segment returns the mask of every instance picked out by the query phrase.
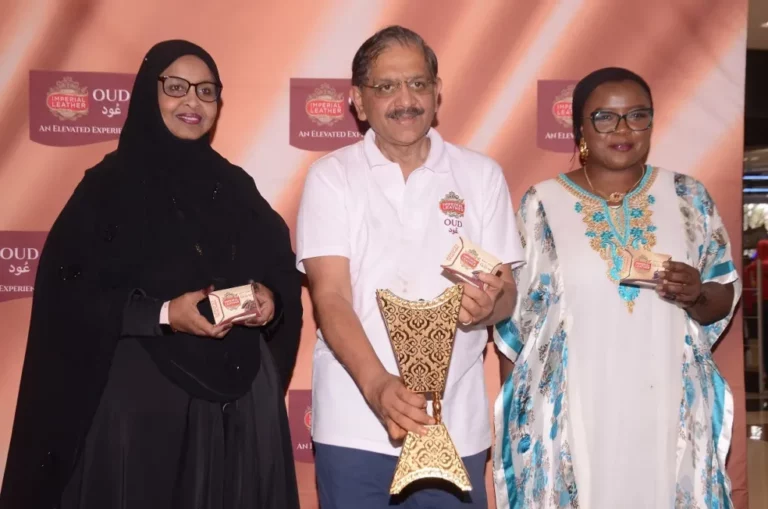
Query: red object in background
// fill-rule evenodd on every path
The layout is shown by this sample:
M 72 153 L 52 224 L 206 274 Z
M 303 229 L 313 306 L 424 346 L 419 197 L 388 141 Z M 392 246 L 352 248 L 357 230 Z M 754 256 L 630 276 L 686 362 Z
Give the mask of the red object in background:
M 294 457 L 295 461 L 305 463 L 314 463 L 313 444 L 311 434 L 312 404 L 312 390 L 290 390 L 288 393 L 288 414 L 290 430 L 293 446 Z
M 48 232 L 8 231 L 0 231 L 0 303 L 11 300 L 32 297 L 39 260 Z
M 757 247 L 757 258 L 744 269 L 743 278 L 743 286 L 745 290 L 757 289 L 757 264 L 762 263 L 762 285 L 763 301 L 768 300 L 768 240 L 759 240 Z M 756 312 L 755 307 L 757 300 L 757 292 L 753 291 L 745 291 L 743 294 L 743 300 L 746 312 L 753 315 Z

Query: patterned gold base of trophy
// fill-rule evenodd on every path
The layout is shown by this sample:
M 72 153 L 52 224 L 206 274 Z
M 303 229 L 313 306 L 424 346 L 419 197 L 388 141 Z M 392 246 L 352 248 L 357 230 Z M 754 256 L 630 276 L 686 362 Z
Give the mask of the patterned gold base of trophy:
M 445 389 L 446 380 L 452 352 L 463 289 L 459 284 L 448 289 L 432 301 L 408 301 L 396 296 L 388 290 L 377 290 L 377 301 L 382 312 L 404 384 L 410 390 L 417 393 L 431 394 L 433 398 L 433 416 L 438 424 L 426 426 L 427 434 L 423 436 L 409 432 L 406 436 L 389 493 L 396 496 L 409 484 L 422 479 L 441 479 L 451 483 L 463 491 L 471 491 L 471 485 L 467 471 L 442 421 L 441 410 L 441 398 Z

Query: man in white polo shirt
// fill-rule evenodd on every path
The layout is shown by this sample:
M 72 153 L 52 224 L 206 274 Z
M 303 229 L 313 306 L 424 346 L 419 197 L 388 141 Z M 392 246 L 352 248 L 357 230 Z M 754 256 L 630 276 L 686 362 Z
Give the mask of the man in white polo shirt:
M 354 57 L 352 99 L 360 119 L 371 125 L 363 141 L 331 153 L 314 164 L 308 174 L 298 216 L 297 235 L 298 268 L 307 274 L 319 329 L 313 369 L 313 422 L 318 490 L 322 509 L 380 509 L 400 502 L 400 507 L 429 508 L 487 508 L 484 471 L 491 440 L 488 404 L 484 381 L 483 354 L 487 341 L 487 327 L 512 314 L 516 294 L 510 265 L 523 260 L 511 199 L 501 168 L 490 158 L 444 141 L 432 127 L 441 86 L 435 54 L 415 32 L 396 26 L 383 29 L 365 42 Z M 407 431 L 422 432 L 422 426 L 433 422 L 426 399 L 404 388 L 376 298 L 376 289 L 388 289 L 408 300 L 433 299 L 454 283 L 443 274 L 440 265 L 460 234 L 505 262 L 499 275 L 481 274 L 484 290 L 466 284 L 441 415 L 468 470 L 473 488 L 469 495 L 455 494 L 441 487 L 419 487 L 406 499 L 392 500 L 388 494 L 401 444 Z

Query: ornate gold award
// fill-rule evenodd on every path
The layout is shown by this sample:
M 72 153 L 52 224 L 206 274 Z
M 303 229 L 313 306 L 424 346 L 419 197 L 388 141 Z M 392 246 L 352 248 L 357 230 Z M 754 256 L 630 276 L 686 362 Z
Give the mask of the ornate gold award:
M 415 481 L 428 478 L 445 480 L 453 484 L 463 491 L 471 491 L 468 473 L 441 419 L 441 399 L 444 392 L 452 352 L 463 289 L 459 284 L 449 288 L 433 301 L 409 301 L 398 297 L 388 290 L 377 290 L 377 301 L 382 312 L 404 384 L 410 390 L 417 393 L 431 394 L 433 399 L 433 416 L 437 423 L 426 426 L 427 434 L 423 436 L 410 432 L 406 436 L 390 489 L 390 494 L 397 495 L 407 486 Z

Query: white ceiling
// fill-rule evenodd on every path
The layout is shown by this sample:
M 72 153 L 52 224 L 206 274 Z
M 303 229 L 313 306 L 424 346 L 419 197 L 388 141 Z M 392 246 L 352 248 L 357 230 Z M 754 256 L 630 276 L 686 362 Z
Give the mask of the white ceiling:
M 749 7 L 747 45 L 749 49 L 759 49 L 768 50 L 768 28 L 762 28 L 761 25 L 768 22 L 768 0 L 749 0 Z

